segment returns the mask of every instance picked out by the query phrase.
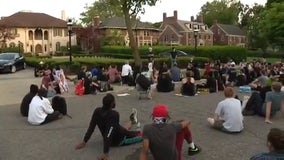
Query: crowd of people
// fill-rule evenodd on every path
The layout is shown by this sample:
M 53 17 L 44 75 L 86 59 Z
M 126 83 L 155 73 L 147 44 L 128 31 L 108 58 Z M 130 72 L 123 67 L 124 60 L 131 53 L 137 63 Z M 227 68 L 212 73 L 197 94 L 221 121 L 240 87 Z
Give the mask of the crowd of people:
M 263 61 L 242 62 L 238 65 L 232 61 L 226 63 L 216 62 L 206 64 L 204 74 L 202 75 L 197 65 L 189 62 L 184 78 L 176 60 L 173 60 L 170 69 L 165 62 L 160 65 L 155 65 L 154 58 L 149 52 L 149 62 L 138 68 L 132 67 L 127 60 L 122 67 L 120 72 L 115 64 L 108 67 L 103 67 L 88 69 L 85 65 L 77 75 L 77 80 L 76 87 L 80 84 L 83 88 L 83 94 L 95 94 L 98 92 L 104 92 L 113 89 L 111 85 L 115 83 L 122 85 L 130 85 L 148 91 L 148 98 L 152 100 L 152 93 L 155 89 L 158 92 L 172 92 L 178 83 L 181 83 L 179 90 L 182 95 L 191 96 L 196 96 L 201 90 L 206 89 L 211 93 L 222 91 L 225 98 L 218 103 L 213 116 L 207 118 L 209 126 L 225 133 L 234 134 L 240 133 L 245 129 L 243 116 L 258 115 L 264 117 L 264 122 L 268 124 L 272 123 L 272 118 L 280 110 L 284 115 L 284 94 L 282 86 L 284 71 L 284 65 L 280 64 L 270 64 Z M 111 146 L 122 146 L 142 142 L 142 148 L 140 156 L 140 160 L 146 160 L 150 151 L 154 159 L 182 160 L 182 155 L 183 141 L 185 140 L 188 145 L 188 155 L 195 155 L 201 151 L 201 147 L 195 144 L 192 137 L 192 132 L 190 129 L 190 123 L 187 119 L 174 121 L 170 122 L 170 117 L 167 105 L 163 104 L 156 104 L 153 109 L 151 114 L 152 124 L 145 124 L 141 131 L 137 116 L 137 110 L 133 109 L 127 124 L 123 126 L 120 123 L 119 113 L 115 110 L 116 104 L 114 94 L 108 93 L 102 98 L 102 107 L 95 108 L 88 128 L 85 134 L 82 142 L 75 146 L 76 149 L 81 149 L 85 147 L 96 127 L 98 127 L 103 139 L 103 154 L 98 159 L 105 160 L 110 159 L 109 152 Z M 43 73 L 42 81 L 39 87 L 33 83 L 30 87 L 30 92 L 23 98 L 20 109 L 22 115 L 27 117 L 28 122 L 33 125 L 42 125 L 55 120 L 62 118 L 63 115 L 67 115 L 67 105 L 64 97 L 54 94 L 63 94 L 70 91 L 64 71 L 58 67 L 52 69 L 46 68 Z M 267 137 L 267 144 L 269 152 L 256 155 L 250 159 L 257 160 L 273 158 L 278 159 L 284 158 L 284 130 L 272 128 Z M 240 100 L 235 91 L 235 87 L 243 86 L 248 85 L 252 90 L 251 96 L 246 99 Z M 133 131 L 133 126 L 137 127 Z M 47 99 L 51 96 L 51 100 Z

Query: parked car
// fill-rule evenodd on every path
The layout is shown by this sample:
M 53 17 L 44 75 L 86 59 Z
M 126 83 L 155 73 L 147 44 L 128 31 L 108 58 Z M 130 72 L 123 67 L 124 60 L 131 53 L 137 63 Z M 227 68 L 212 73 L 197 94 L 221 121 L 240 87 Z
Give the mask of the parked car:
M 19 53 L 1 53 L 0 56 L 0 72 L 9 72 L 13 73 L 17 71 L 18 70 L 27 68 L 26 67 L 25 58 Z

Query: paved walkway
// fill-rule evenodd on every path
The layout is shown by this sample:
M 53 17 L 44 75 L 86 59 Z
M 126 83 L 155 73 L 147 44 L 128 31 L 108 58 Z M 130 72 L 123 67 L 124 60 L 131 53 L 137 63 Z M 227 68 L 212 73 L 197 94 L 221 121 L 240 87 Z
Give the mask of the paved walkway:
M 222 133 L 211 128 L 207 125 L 206 118 L 212 114 L 217 104 L 223 97 L 223 93 L 206 94 L 193 97 L 183 97 L 175 96 L 174 92 L 168 93 L 155 93 L 152 100 L 138 100 L 135 90 L 128 89 L 120 86 L 116 86 L 115 91 L 117 104 L 116 110 L 120 111 L 120 119 L 122 124 L 128 121 L 132 106 L 138 109 L 138 117 L 142 125 L 148 123 L 152 122 L 150 117 L 152 109 L 155 104 L 162 103 L 167 104 L 169 108 L 172 119 L 188 118 L 191 122 L 191 128 L 195 143 L 202 147 L 202 151 L 200 154 L 190 157 L 186 155 L 187 148 L 187 144 L 185 143 L 183 159 L 202 160 L 245 160 L 257 153 L 267 151 L 266 144 L 266 136 L 271 127 L 280 127 L 284 125 L 283 117 L 279 114 L 272 119 L 274 123 L 270 125 L 264 123 L 264 119 L 256 116 L 250 117 L 244 117 L 245 129 L 242 133 L 233 135 Z M 0 160 L 36 160 L 40 159 L 51 160 L 88 160 L 94 159 L 102 153 L 103 149 L 101 136 L 97 128 L 87 145 L 84 149 L 77 151 L 74 150 L 75 145 L 82 141 L 84 134 L 86 130 L 93 111 L 96 107 L 101 106 L 101 99 L 105 94 L 78 96 L 71 93 L 66 96 L 68 107 L 68 112 L 73 118 L 64 117 L 63 119 L 43 126 L 32 126 L 27 123 L 26 118 L 22 117 L 19 112 L 19 103 L 21 98 L 16 100 L 11 98 L 12 103 L 2 103 L 3 98 L 1 99 L 0 112 Z M 141 144 L 136 144 L 128 146 L 111 148 L 110 155 L 113 160 L 136 160 L 139 156 Z M 129 95 L 121 97 L 117 96 L 118 93 L 129 93 Z M 5 96 L 8 100 L 12 95 L 1 93 L 1 97 Z M 1 80 L 0 88 L 5 83 Z

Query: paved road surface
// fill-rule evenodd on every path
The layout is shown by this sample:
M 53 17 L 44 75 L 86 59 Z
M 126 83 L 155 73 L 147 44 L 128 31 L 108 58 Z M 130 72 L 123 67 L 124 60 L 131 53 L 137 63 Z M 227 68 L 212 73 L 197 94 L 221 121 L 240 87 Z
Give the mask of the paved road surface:
M 28 91 L 28 87 L 31 82 L 35 83 L 39 83 L 40 78 L 34 78 L 31 70 L 19 71 L 15 74 L 0 74 L 0 88 L 1 92 L 0 101 L 0 160 L 37 160 L 41 159 L 48 160 L 93 160 L 102 153 L 102 139 L 98 130 L 96 129 L 92 137 L 84 149 L 77 151 L 74 150 L 74 146 L 81 141 L 86 130 L 94 108 L 101 105 L 101 100 L 104 94 L 80 96 L 76 96 L 72 93 L 65 95 L 67 97 L 68 109 L 69 114 L 74 118 L 72 119 L 65 117 L 61 120 L 42 126 L 32 126 L 27 123 L 25 118 L 20 116 L 19 109 L 19 104 L 23 95 Z M 214 110 L 217 104 L 223 97 L 222 93 L 206 94 L 193 97 L 179 97 L 174 95 L 174 93 L 163 93 L 155 94 L 153 100 L 138 100 L 135 90 L 126 91 L 131 95 L 123 97 L 116 96 L 117 104 L 116 108 L 120 113 L 121 124 L 127 122 L 132 107 L 137 108 L 139 113 L 138 117 L 142 124 L 151 123 L 150 115 L 152 108 L 155 104 L 161 103 L 168 104 L 171 116 L 174 119 L 188 118 L 191 122 L 191 128 L 195 143 L 202 147 L 202 152 L 196 156 L 190 157 L 186 155 L 188 145 L 184 143 L 184 159 L 199 160 L 245 160 L 256 153 L 266 151 L 266 135 L 271 127 L 280 127 L 284 126 L 283 116 L 279 115 L 273 118 L 273 125 L 268 125 L 264 123 L 264 119 L 256 116 L 252 117 L 245 117 L 245 129 L 242 133 L 234 135 L 225 134 L 210 128 L 206 123 L 206 119 Z M 113 160 L 137 160 L 139 156 L 141 144 L 137 144 L 124 147 L 117 147 L 111 148 L 110 155 Z M 115 91 L 124 92 L 121 87 L 116 87 Z

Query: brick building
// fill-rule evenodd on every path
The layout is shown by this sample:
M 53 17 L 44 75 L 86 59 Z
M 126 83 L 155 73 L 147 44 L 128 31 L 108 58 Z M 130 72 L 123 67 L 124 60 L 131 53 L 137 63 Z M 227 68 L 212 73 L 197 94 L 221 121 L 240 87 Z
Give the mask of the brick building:
M 203 23 L 203 17 L 201 16 L 197 16 L 196 20 L 192 15 L 190 21 L 180 20 L 178 18 L 178 12 L 174 10 L 174 15 L 171 17 L 167 17 L 166 13 L 163 13 L 163 21 L 161 27 L 161 31 L 159 39 L 159 44 L 164 45 L 190 45 L 194 46 L 195 44 L 195 39 L 197 42 L 197 46 L 208 46 L 213 45 L 213 32 L 209 29 L 207 25 Z

